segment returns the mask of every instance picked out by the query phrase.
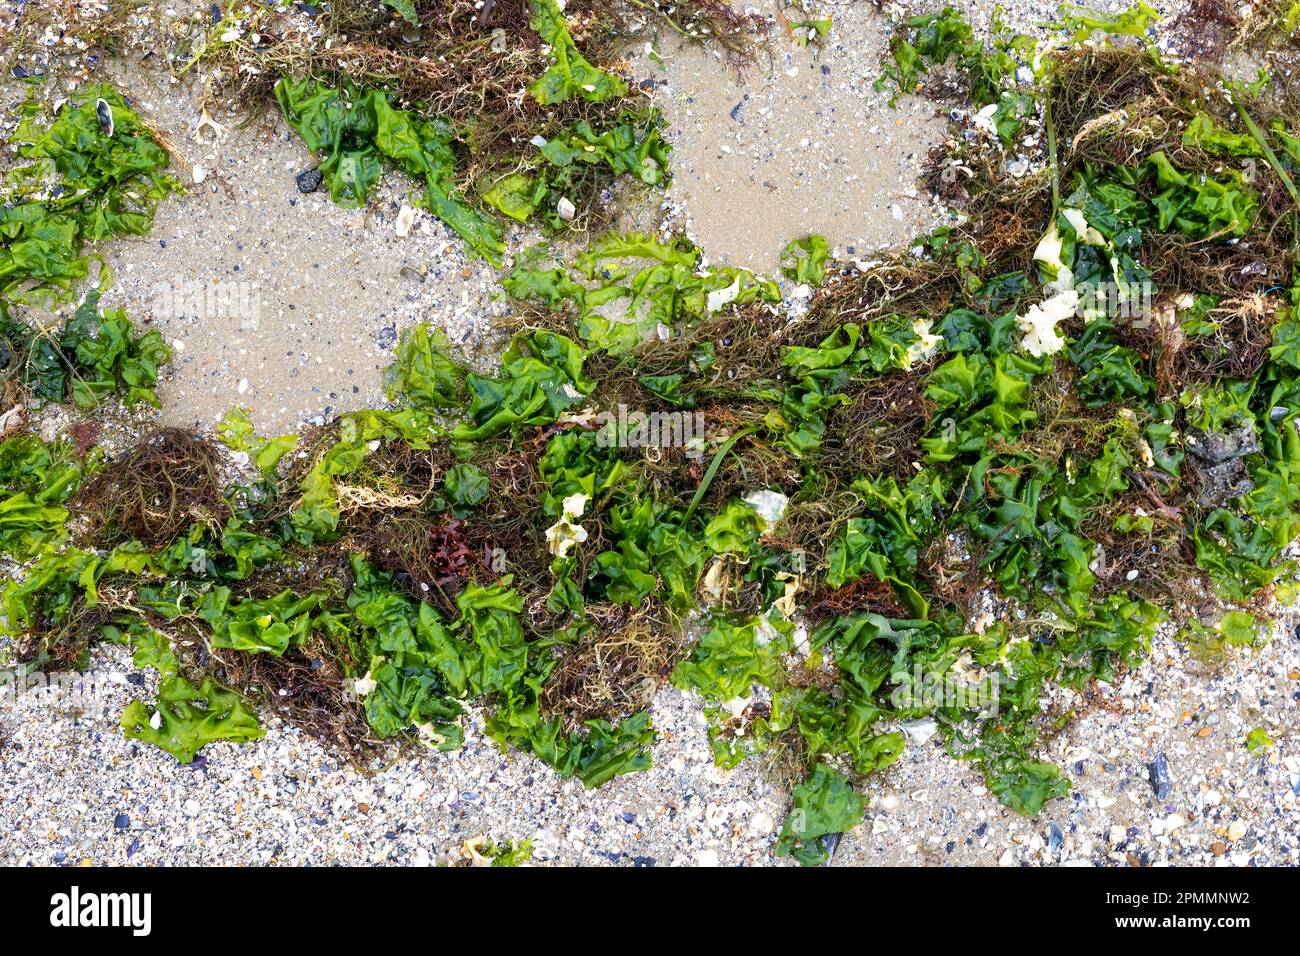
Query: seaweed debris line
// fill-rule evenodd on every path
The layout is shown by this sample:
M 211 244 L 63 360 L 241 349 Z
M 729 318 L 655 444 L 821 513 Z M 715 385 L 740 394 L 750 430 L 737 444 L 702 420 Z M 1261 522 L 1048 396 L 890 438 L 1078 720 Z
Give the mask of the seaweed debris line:
M 14 678 L 0 807 L 13 860 L 263 861 L 803 863 L 1296 862 L 1295 823 L 1300 766 L 1284 705 L 1300 671 L 1291 636 L 1300 514 L 1300 132 L 1295 90 L 1296 22 L 1276 3 L 1227 14 L 1235 31 L 1197 30 L 1206 12 L 1064 10 L 1047 26 L 931 10 L 891 24 L 857 6 L 785 4 L 769 17 L 697 0 L 669 7 L 534 0 L 436 5 L 356 0 L 320 19 L 305 7 L 182 14 L 148 5 L 95 17 L 39 4 L 17 12 L 0 230 L 2 646 Z M 107 838 L 81 819 L 91 803 L 113 829 Z M 74 39 L 53 50 L 36 40 L 50 29 Z M 184 800 L 134 802 L 161 787 Z

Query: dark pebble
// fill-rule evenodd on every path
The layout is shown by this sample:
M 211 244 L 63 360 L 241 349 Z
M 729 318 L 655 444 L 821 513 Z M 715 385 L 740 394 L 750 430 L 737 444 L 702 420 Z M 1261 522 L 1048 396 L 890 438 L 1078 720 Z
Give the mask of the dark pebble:
M 130 817 L 126 814 L 122 813 L 117 815 L 114 819 L 114 827 L 119 830 L 124 830 L 128 828 L 130 824 Z
M 205 768 L 209 762 L 207 756 L 200 754 L 195 757 L 190 763 L 184 765 L 187 769 L 194 770 L 200 770 Z
M 96 116 L 102 131 L 105 136 L 111 136 L 114 130 L 114 122 L 111 108 L 105 100 L 99 99 L 96 104 Z
M 128 859 L 132 858 L 139 850 L 141 845 L 138 839 L 137 840 L 133 840 L 128 849 L 126 854 Z
M 632 813 L 622 813 L 622 818 L 625 823 L 631 824 L 635 822 L 635 815 Z
M 987 830 L 987 823 L 982 823 L 977 827 L 976 826 L 975 831 L 976 836 L 982 838 L 985 834 Z
M 823 76 L 830 76 L 830 67 L 823 64 L 820 69 Z
M 1048 846 L 1049 851 L 1054 852 L 1059 848 L 1063 840 L 1064 834 L 1055 822 L 1049 823 Z
M 57 863 L 63 863 L 67 858 L 67 852 L 61 851 L 54 855 L 54 861 Z
M 380 348 L 385 350 L 390 349 L 396 344 L 397 338 L 397 333 L 395 327 L 391 326 L 387 326 L 380 330 L 377 336 L 377 343 Z
M 945 847 L 945 852 L 951 854 L 955 850 L 956 844 L 955 842 L 948 842 Z
M 1148 778 L 1157 799 L 1163 800 L 1169 797 L 1173 789 L 1173 783 L 1167 758 L 1164 752 L 1160 752 L 1155 759 L 1148 766 Z
M 304 194 L 314 192 L 319 189 L 323 181 L 323 176 L 318 169 L 313 168 L 304 170 L 298 173 L 296 177 L 296 183 L 299 192 Z
M 210 16 L 214 24 L 222 22 L 222 14 L 220 6 L 214 2 L 210 7 Z
M 20 65 L 16 65 L 12 67 L 11 73 L 13 78 L 21 80 L 28 78 L 32 75 L 27 70 Z
M 145 682 L 145 675 L 142 673 L 136 672 L 127 675 L 127 682 L 137 686 L 142 686 Z
M 633 863 L 635 867 L 654 867 L 656 864 L 656 858 L 645 856 L 633 857 Z

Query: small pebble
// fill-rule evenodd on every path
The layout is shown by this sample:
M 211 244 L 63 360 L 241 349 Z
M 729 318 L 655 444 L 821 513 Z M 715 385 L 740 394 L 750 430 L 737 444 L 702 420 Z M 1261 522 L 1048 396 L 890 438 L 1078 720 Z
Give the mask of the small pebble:
M 318 169 L 313 168 L 304 170 L 298 173 L 296 177 L 296 182 L 298 191 L 305 194 L 314 192 L 319 189 L 323 181 L 323 176 Z

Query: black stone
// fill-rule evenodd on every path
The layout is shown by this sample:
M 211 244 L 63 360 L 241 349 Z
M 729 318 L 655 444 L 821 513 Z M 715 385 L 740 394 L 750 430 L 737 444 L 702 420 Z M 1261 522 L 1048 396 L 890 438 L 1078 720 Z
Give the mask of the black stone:
M 823 835 L 820 840 L 822 847 L 826 854 L 826 864 L 829 864 L 835 853 L 841 841 L 843 833 L 829 833 Z
M 304 170 L 298 173 L 296 177 L 296 183 L 299 192 L 304 194 L 314 192 L 319 189 L 323 181 L 323 174 L 317 169 L 313 168 Z
M 96 100 L 96 116 L 102 132 L 105 136 L 112 136 L 114 132 L 115 126 L 111 106 L 103 99 Z
M 1056 823 L 1052 822 L 1049 825 L 1048 847 L 1049 851 L 1054 852 L 1060 846 L 1063 841 L 1064 834 Z
M 1157 799 L 1164 800 L 1171 795 L 1173 788 L 1173 783 L 1166 755 L 1162 751 L 1148 766 L 1148 777 Z

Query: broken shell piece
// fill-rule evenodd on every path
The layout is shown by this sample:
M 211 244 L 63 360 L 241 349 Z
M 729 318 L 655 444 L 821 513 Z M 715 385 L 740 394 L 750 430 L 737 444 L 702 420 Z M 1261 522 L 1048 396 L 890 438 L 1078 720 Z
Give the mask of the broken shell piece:
M 794 599 L 801 587 L 801 582 L 799 577 L 788 572 L 778 572 L 776 578 L 783 583 L 784 594 L 773 602 L 773 605 L 782 615 L 787 620 L 793 620 L 798 609 Z
M 582 526 L 571 521 L 568 516 L 562 516 L 556 523 L 546 530 L 546 538 L 550 554 L 560 558 L 565 558 L 572 547 L 587 540 L 588 532 Z
M 195 165 L 192 170 L 192 179 L 195 184 L 201 184 L 207 178 L 208 172 L 206 168 L 200 165 Z
M 788 501 L 788 497 L 779 492 L 767 488 L 749 493 L 742 500 L 760 516 L 768 529 L 778 523 L 784 515 Z
M 738 273 L 729 286 L 709 292 L 706 298 L 706 308 L 709 313 L 714 313 L 736 299 L 740 291 L 740 277 Z
M 353 690 L 358 698 L 363 698 L 374 692 L 377 687 L 377 683 L 372 676 L 374 667 L 383 662 L 383 658 L 376 658 L 372 663 L 371 667 L 363 677 L 353 681 Z
M 7 437 L 10 433 L 15 431 L 20 428 L 24 421 L 22 405 L 15 405 L 14 407 L 0 415 L 0 438 Z
M 573 220 L 576 214 L 576 208 L 572 202 L 566 197 L 561 197 L 557 203 L 557 213 L 562 220 L 567 221 Z
M 576 519 L 581 518 L 585 510 L 587 503 L 591 497 L 580 492 L 564 497 L 562 504 L 563 513 L 567 518 Z
M 214 141 L 219 142 L 225 138 L 226 128 L 212 119 L 206 108 L 203 108 L 193 136 L 196 142 L 204 142 L 202 131 L 206 128 L 211 128 Z
M 114 134 L 115 126 L 111 106 L 103 99 L 101 98 L 96 100 L 96 114 L 101 130 L 105 136 L 110 137 Z
M 446 743 L 447 737 L 439 732 L 431 721 L 423 723 L 417 722 L 415 726 L 418 732 L 418 739 L 421 745 L 433 749 L 438 749 Z
M 590 497 L 580 492 L 566 497 L 563 501 L 563 513 L 559 520 L 545 532 L 550 552 L 557 557 L 565 558 L 572 547 L 587 540 L 588 532 L 577 521 L 582 516 Z
M 726 581 L 725 576 L 725 560 L 720 557 L 714 561 L 705 574 L 701 584 L 702 592 L 711 602 L 715 603 L 721 600 Z
M 406 237 L 409 233 L 415 218 L 415 210 L 411 207 L 403 204 L 396 218 L 395 230 L 398 237 Z
M 1078 238 L 1085 243 L 1092 245 L 1103 246 L 1107 244 L 1103 235 L 1096 228 L 1089 225 L 1081 210 L 1068 208 L 1062 210 L 1062 214 L 1075 231 Z
M 749 696 L 738 696 L 723 703 L 723 707 L 733 718 L 741 718 L 746 710 L 752 702 L 753 698 Z
M 909 346 L 903 361 L 903 368 L 910 368 L 914 365 L 929 359 L 943 342 L 944 338 L 931 332 L 932 322 L 927 319 L 918 319 L 913 324 L 913 330 L 917 337 Z
M 1021 342 L 1022 347 L 1035 358 L 1057 353 L 1064 347 L 1065 341 L 1056 328 L 1057 324 L 1076 314 L 1078 307 L 1078 293 L 1072 289 L 1057 294 L 1044 302 L 1033 305 L 1026 314 L 1018 319 L 1019 326 L 1024 335 Z
M 492 860 L 480 852 L 480 848 L 486 844 L 487 840 L 483 835 L 465 841 L 460 851 L 460 856 L 474 866 L 491 866 Z
M 901 728 L 910 742 L 919 745 L 923 744 L 933 736 L 938 730 L 936 721 L 931 718 L 921 718 L 903 722 Z

